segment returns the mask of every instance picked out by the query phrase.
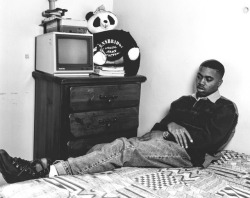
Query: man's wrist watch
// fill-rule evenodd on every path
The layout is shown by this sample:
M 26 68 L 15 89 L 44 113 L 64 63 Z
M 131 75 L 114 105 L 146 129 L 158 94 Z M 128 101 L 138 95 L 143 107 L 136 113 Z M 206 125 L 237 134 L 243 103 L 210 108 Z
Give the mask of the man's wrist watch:
M 164 131 L 163 134 L 163 138 L 164 140 L 168 140 L 169 136 L 170 136 L 170 132 L 168 131 Z

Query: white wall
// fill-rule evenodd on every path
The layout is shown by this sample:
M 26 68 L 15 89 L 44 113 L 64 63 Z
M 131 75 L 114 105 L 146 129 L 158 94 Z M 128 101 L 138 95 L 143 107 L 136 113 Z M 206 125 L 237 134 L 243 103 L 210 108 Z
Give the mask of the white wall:
M 40 26 L 42 18 L 41 13 L 49 8 L 49 4 L 48 0 L 27 0 L 23 1 L 17 0 L 0 0 L 0 22 L 1 26 L 0 31 L 0 149 L 5 149 L 13 156 L 21 157 L 25 159 L 31 160 L 33 156 L 34 112 L 34 80 L 32 77 L 32 71 L 34 71 L 34 37 L 43 33 L 43 29 Z M 65 17 L 75 19 L 84 20 L 86 15 L 89 11 L 93 11 L 99 6 L 103 4 L 109 10 L 113 11 L 113 0 L 73 0 L 59 0 L 55 2 L 56 7 L 68 9 L 68 12 L 66 12 Z M 0 185 L 5 183 L 0 174 Z
M 139 136 L 150 130 L 154 123 L 161 120 L 168 109 L 171 102 L 184 94 L 189 94 L 193 92 L 193 85 L 195 74 L 200 63 L 204 60 L 214 58 L 222 62 L 226 68 L 226 73 L 224 79 L 224 83 L 221 88 L 221 93 L 235 102 L 238 106 L 240 116 L 236 134 L 227 149 L 232 149 L 250 154 L 250 147 L 248 146 L 250 137 L 250 123 L 248 119 L 250 116 L 250 107 L 249 103 L 250 91 L 249 73 L 250 69 L 250 12 L 244 13 L 244 7 L 250 7 L 250 2 L 246 0 L 155 0 L 125 0 L 116 0 L 114 3 L 114 11 L 117 15 L 120 22 L 120 28 L 129 31 L 134 37 L 141 49 L 142 59 L 139 74 L 147 76 L 148 80 L 142 86 L 142 92 L 140 110 L 140 117 Z
M 49 4 L 48 0 L 27 0 L 23 1 L 17 0 L 0 0 L 0 22 L 1 26 L 0 31 L 0 149 L 6 149 L 12 156 L 19 156 L 26 159 L 33 159 L 34 109 L 34 80 L 32 77 L 32 71 L 34 71 L 34 37 L 42 33 L 43 29 L 39 25 L 43 18 L 41 13 L 49 8 Z M 85 19 L 85 15 L 90 11 L 94 11 L 97 7 L 104 4 L 108 10 L 113 10 L 113 0 L 73 0 L 59 0 L 54 4 L 58 7 L 68 9 L 66 13 L 65 17 L 76 19 Z

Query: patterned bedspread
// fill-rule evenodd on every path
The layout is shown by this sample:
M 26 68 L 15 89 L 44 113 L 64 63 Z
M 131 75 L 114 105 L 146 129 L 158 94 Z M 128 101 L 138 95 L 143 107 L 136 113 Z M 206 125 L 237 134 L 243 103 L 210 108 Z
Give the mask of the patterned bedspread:
M 250 198 L 250 156 L 232 151 L 223 151 L 223 156 L 217 161 L 213 163 L 206 169 L 194 168 L 132 168 L 126 167 L 103 173 L 69 176 L 60 176 L 52 178 L 39 179 L 7 185 L 0 187 L 0 198 L 5 198 L 9 197 L 14 198 L 29 198 L 46 197 L 51 198 L 55 197 L 86 198 L 158 198 L 198 198 L 202 197 L 209 198 L 224 198 L 228 197 L 243 198 Z

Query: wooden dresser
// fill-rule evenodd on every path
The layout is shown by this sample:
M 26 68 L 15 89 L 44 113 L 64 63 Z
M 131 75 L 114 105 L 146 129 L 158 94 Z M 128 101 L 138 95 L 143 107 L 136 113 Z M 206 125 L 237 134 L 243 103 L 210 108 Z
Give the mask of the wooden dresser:
M 52 75 L 35 71 L 32 74 L 35 79 L 35 109 L 34 154 L 34 158 L 48 157 L 52 159 L 66 159 L 71 156 L 73 157 L 85 154 L 93 145 L 100 143 L 109 142 L 119 137 L 133 137 L 137 135 L 139 106 L 140 99 L 141 83 L 145 81 L 146 77 L 138 75 L 131 77 L 104 77 L 94 76 L 79 78 L 70 78 L 56 77 Z

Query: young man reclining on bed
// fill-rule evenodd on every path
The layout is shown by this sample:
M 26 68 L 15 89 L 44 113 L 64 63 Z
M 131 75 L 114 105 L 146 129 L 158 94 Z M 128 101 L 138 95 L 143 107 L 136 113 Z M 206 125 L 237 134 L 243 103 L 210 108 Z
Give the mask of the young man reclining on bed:
M 8 155 L 6 151 L 0 149 L 0 170 L 3 176 L 8 183 L 16 182 L 48 176 L 93 173 L 111 170 L 121 167 L 155 167 L 159 168 L 174 167 L 202 167 L 205 160 L 206 153 L 213 154 L 219 151 L 217 150 L 228 141 L 237 123 L 238 117 L 237 110 L 235 104 L 229 100 L 221 96 L 218 90 L 223 81 L 224 67 L 221 63 L 215 60 L 209 60 L 204 62 L 200 65 L 196 80 L 196 86 L 197 90 L 195 94 L 182 97 L 172 103 L 169 111 L 165 118 L 159 123 L 155 124 L 152 130 L 141 137 L 136 137 L 128 139 L 124 138 L 119 138 L 111 143 L 96 145 L 86 155 L 75 158 L 70 158 L 66 161 L 60 161 L 52 164 L 48 159 L 44 158 L 40 160 L 28 161 L 18 158 L 13 158 Z

